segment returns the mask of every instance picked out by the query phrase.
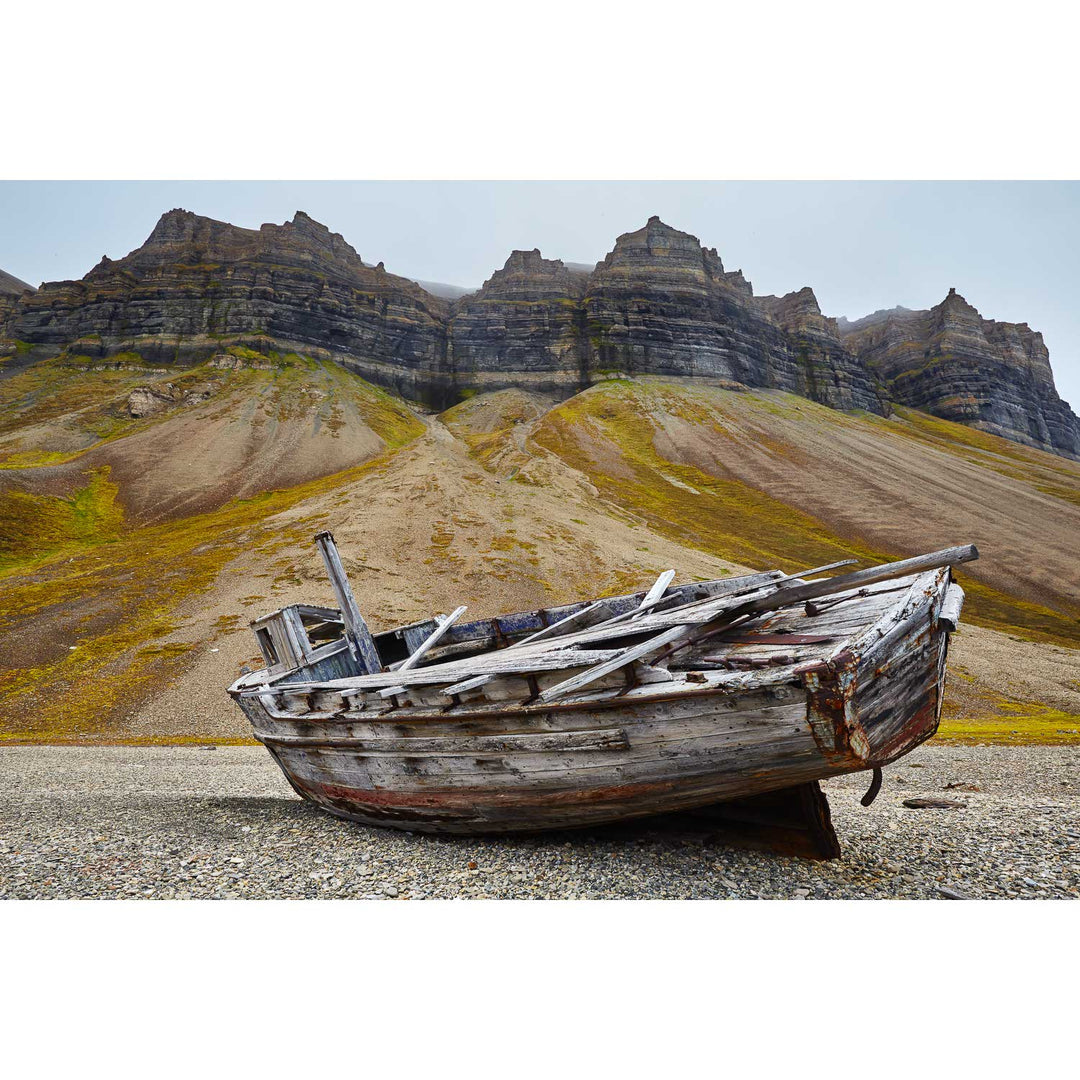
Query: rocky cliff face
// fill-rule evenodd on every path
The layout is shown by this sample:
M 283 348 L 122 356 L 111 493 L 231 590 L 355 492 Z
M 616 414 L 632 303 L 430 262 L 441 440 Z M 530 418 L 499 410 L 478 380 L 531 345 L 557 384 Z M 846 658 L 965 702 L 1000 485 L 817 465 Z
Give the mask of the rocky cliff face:
M 223 342 L 336 358 L 366 376 L 418 397 L 445 367 L 447 303 L 428 294 L 413 282 L 366 265 L 344 239 L 299 211 L 289 223 L 246 230 L 177 209 L 163 215 L 145 244 L 121 260 L 103 259 L 83 280 L 48 283 L 22 302 L 7 324 L 7 335 L 37 344 L 51 345 L 94 356 L 132 350 L 153 361 L 200 360 L 220 351 Z
M 103 259 L 82 281 L 53 282 L 27 293 L 16 279 L 0 278 L 0 336 L 54 350 L 102 357 L 131 350 L 151 361 L 199 362 L 233 345 L 331 359 L 407 397 L 443 408 L 472 390 L 518 387 L 567 395 L 613 373 L 699 376 L 794 392 L 833 407 L 886 412 L 890 399 L 1058 453 L 1080 457 L 1080 422 L 1056 393 L 1042 336 L 1025 326 L 985 320 L 955 292 L 930 311 L 885 310 L 853 323 L 824 317 L 812 289 L 758 298 L 740 271 L 726 271 L 716 250 L 652 217 L 642 229 L 619 236 L 613 249 L 594 269 L 542 258 L 540 251 L 516 251 L 479 291 L 450 300 L 432 295 L 414 282 L 365 263 L 344 239 L 300 212 L 289 222 L 252 231 L 176 209 L 162 216 L 146 243 L 120 260 Z
M 33 287 L 10 274 L 0 269 L 0 336 L 4 336 L 6 323 L 18 308 L 20 298 L 25 292 L 34 293 Z
M 1043 337 L 1025 324 L 1011 324 L 986 319 L 953 288 L 945 299 L 927 312 L 899 308 L 878 312 L 854 322 L 840 321 L 841 338 L 884 383 L 892 400 L 1041 449 L 1080 458 L 1080 420 L 1057 394 Z
M 573 391 L 589 382 L 589 351 L 584 326 L 584 298 L 588 276 L 568 269 L 561 261 L 543 259 L 539 250 L 512 252 L 504 267 L 493 275 L 478 292 L 457 302 L 450 325 L 450 363 L 456 383 L 463 388 L 483 387 L 492 389 L 525 384 L 531 389 Z
M 840 342 L 834 323 L 822 318 L 811 289 L 785 297 L 756 298 L 741 271 L 726 272 L 715 249 L 703 249 L 697 238 L 669 227 L 654 216 L 642 230 L 620 236 L 613 251 L 598 266 L 590 279 L 586 300 L 588 329 L 597 367 L 639 373 L 711 376 L 754 386 L 789 390 L 839 408 L 862 408 L 880 412 L 883 408 L 868 373 Z

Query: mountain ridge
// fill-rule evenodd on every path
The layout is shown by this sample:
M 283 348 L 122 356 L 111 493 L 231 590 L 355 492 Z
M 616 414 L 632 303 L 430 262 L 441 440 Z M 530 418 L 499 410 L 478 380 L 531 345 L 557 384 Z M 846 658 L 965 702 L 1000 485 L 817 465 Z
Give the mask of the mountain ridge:
M 653 217 L 641 228 L 621 235 L 595 268 L 544 258 L 539 250 L 517 251 L 478 290 L 430 292 L 421 284 L 365 262 L 346 240 L 300 210 L 289 222 L 249 230 L 176 208 L 162 215 L 145 243 L 118 260 L 105 257 L 80 281 L 49 282 L 32 292 L 0 293 L 0 336 L 42 350 L 101 358 L 131 352 L 150 362 L 201 363 L 230 345 L 333 360 L 389 390 L 439 410 L 473 393 L 510 387 L 569 396 L 606 377 L 646 375 L 708 377 L 746 386 L 790 391 L 829 406 L 887 415 L 893 404 L 913 407 L 1064 456 L 1080 458 L 1080 420 L 1057 394 L 1043 337 L 1026 325 L 985 319 L 955 292 L 929 310 L 886 309 L 853 321 L 824 316 L 810 286 L 779 296 L 756 296 L 741 270 L 727 271 L 715 249 Z

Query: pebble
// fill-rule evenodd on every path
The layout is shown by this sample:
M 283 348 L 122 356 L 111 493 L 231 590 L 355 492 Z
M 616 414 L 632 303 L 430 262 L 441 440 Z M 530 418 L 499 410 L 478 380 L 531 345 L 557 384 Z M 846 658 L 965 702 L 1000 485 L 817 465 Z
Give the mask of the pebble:
M 332 817 L 297 797 L 263 747 L 220 746 L 211 760 L 199 747 L 1 747 L 0 755 L 0 898 L 337 898 L 395 899 L 500 898 L 811 898 L 1030 899 L 1080 898 L 1080 743 L 1053 747 L 924 746 L 886 770 L 882 793 L 869 809 L 859 805 L 867 777 L 859 773 L 825 782 L 843 857 L 826 863 L 731 847 L 699 825 L 640 823 L 573 833 L 515 837 L 442 837 L 364 826 Z M 940 798 L 947 783 L 975 785 L 964 813 L 915 812 L 902 806 L 904 797 Z M 919 767 L 902 789 L 893 781 L 908 763 Z

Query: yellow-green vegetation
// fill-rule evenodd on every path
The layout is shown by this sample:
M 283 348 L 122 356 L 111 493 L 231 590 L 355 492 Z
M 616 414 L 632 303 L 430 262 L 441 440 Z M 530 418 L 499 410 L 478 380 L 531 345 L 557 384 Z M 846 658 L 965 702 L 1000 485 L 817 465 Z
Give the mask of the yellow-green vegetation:
M 107 362 L 84 356 L 63 356 L 42 360 L 0 382 L 0 434 L 17 429 L 94 409 L 100 410 L 137 385 L 145 384 L 156 369 L 139 365 L 135 371 L 130 365 L 120 369 L 107 366 Z
M 813 518 L 731 477 L 722 477 L 663 457 L 653 445 L 658 428 L 652 410 L 708 427 L 712 434 L 731 439 L 718 413 L 659 384 L 622 381 L 599 384 L 546 414 L 533 435 L 535 441 L 587 475 L 607 498 L 631 510 L 663 535 L 722 558 L 748 565 L 793 570 L 849 557 L 875 558 L 877 553 L 852 541 L 840 539 Z
M 532 434 L 536 442 L 588 476 L 606 499 L 635 513 L 657 531 L 681 543 L 743 565 L 792 571 L 846 558 L 875 563 L 897 557 L 895 553 L 876 549 L 856 538 L 838 536 L 822 522 L 737 479 L 700 468 L 667 459 L 657 450 L 658 416 L 671 417 L 701 427 L 704 437 L 732 439 L 721 410 L 710 407 L 708 397 L 691 398 L 687 392 L 660 382 L 601 383 L 550 411 Z M 1015 598 L 962 574 L 958 577 L 969 594 L 965 615 L 975 623 L 1072 648 L 1080 647 L 1080 622 L 1054 610 Z M 772 408 L 784 409 L 783 403 L 772 402 Z
M 1006 703 L 1001 714 L 983 715 L 969 715 L 951 713 L 947 702 L 936 739 L 947 742 L 1008 744 L 1054 744 L 1075 743 L 1080 741 L 1080 715 L 1063 712 L 1038 703 Z
M 84 452 L 80 450 L 68 452 L 62 452 L 38 450 L 16 451 L 0 461 L 0 469 L 17 469 L 36 468 L 61 464 L 74 459 Z
M 388 454 L 351 469 L 288 489 L 232 502 L 212 512 L 165 524 L 136 529 L 72 558 L 48 560 L 35 566 L 32 573 L 5 572 L 0 577 L 0 636 L 11 632 L 29 617 L 76 605 L 94 613 L 95 630 L 75 642 L 76 647 L 33 666 L 0 672 L 0 741 L 49 741 L 108 733 L 110 719 L 118 709 L 137 700 L 155 680 L 174 678 L 188 646 L 163 640 L 176 631 L 176 611 L 182 602 L 209 589 L 228 562 L 249 548 L 269 554 L 286 544 L 300 544 L 308 537 L 309 521 L 297 521 L 285 529 L 268 527 L 267 519 L 313 496 L 332 491 L 385 466 Z
M 0 460 L 0 469 L 23 469 L 62 464 L 75 459 L 96 446 L 137 433 L 165 421 L 189 406 L 183 396 L 194 389 L 213 397 L 242 392 L 258 402 L 263 416 L 282 422 L 314 408 L 316 416 L 334 435 L 343 425 L 342 403 L 349 402 L 363 420 L 390 448 L 416 438 L 424 426 L 401 401 L 330 361 L 318 361 L 296 354 L 260 353 L 243 346 L 229 346 L 227 353 L 256 366 L 224 371 L 205 362 L 194 367 L 165 369 L 146 366 L 137 353 L 121 353 L 104 360 L 66 355 L 39 363 L 0 384 L 0 434 L 55 420 L 87 437 L 86 447 L 64 453 L 42 449 L 15 449 Z M 147 417 L 133 418 L 126 408 L 127 395 L 137 386 L 148 386 L 172 398 L 175 403 Z
M 110 721 L 120 708 L 136 701 L 155 679 L 167 681 L 181 670 L 189 645 L 168 639 L 178 630 L 176 610 L 187 599 L 211 588 L 221 570 L 236 556 L 254 547 L 264 556 L 305 541 L 317 514 L 282 529 L 266 525 L 267 519 L 304 500 L 339 489 L 384 466 L 391 453 L 424 432 L 424 426 L 403 403 L 332 364 L 292 356 L 273 359 L 272 371 L 245 369 L 241 374 L 272 380 L 283 399 L 300 382 L 316 382 L 329 397 L 344 394 L 388 448 L 380 458 L 310 482 L 232 502 L 216 510 L 164 524 L 125 530 L 107 469 L 90 474 L 87 485 L 68 498 L 13 492 L 0 493 L 0 638 L 36 621 L 72 626 L 72 608 L 76 627 L 69 642 L 40 641 L 40 662 L 0 673 L 0 741 L 38 741 L 108 734 Z M 232 629 L 232 619 L 216 629 Z
M 94 545 L 115 540 L 120 535 L 123 513 L 116 501 L 117 487 L 109 479 L 108 467 L 89 473 L 89 482 L 69 497 L 33 494 L 14 490 L 0 492 L 0 571 L 78 551 Z

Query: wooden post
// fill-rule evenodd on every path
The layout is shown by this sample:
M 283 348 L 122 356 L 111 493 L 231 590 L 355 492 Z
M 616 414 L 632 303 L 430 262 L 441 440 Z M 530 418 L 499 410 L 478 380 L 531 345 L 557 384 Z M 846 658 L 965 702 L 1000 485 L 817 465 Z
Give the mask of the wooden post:
M 376 674 L 384 669 L 373 638 L 360 612 L 353 595 L 332 535 L 328 530 L 315 535 L 315 542 L 322 557 L 336 598 L 341 611 L 345 627 L 345 634 L 352 656 L 364 669 L 364 674 Z

